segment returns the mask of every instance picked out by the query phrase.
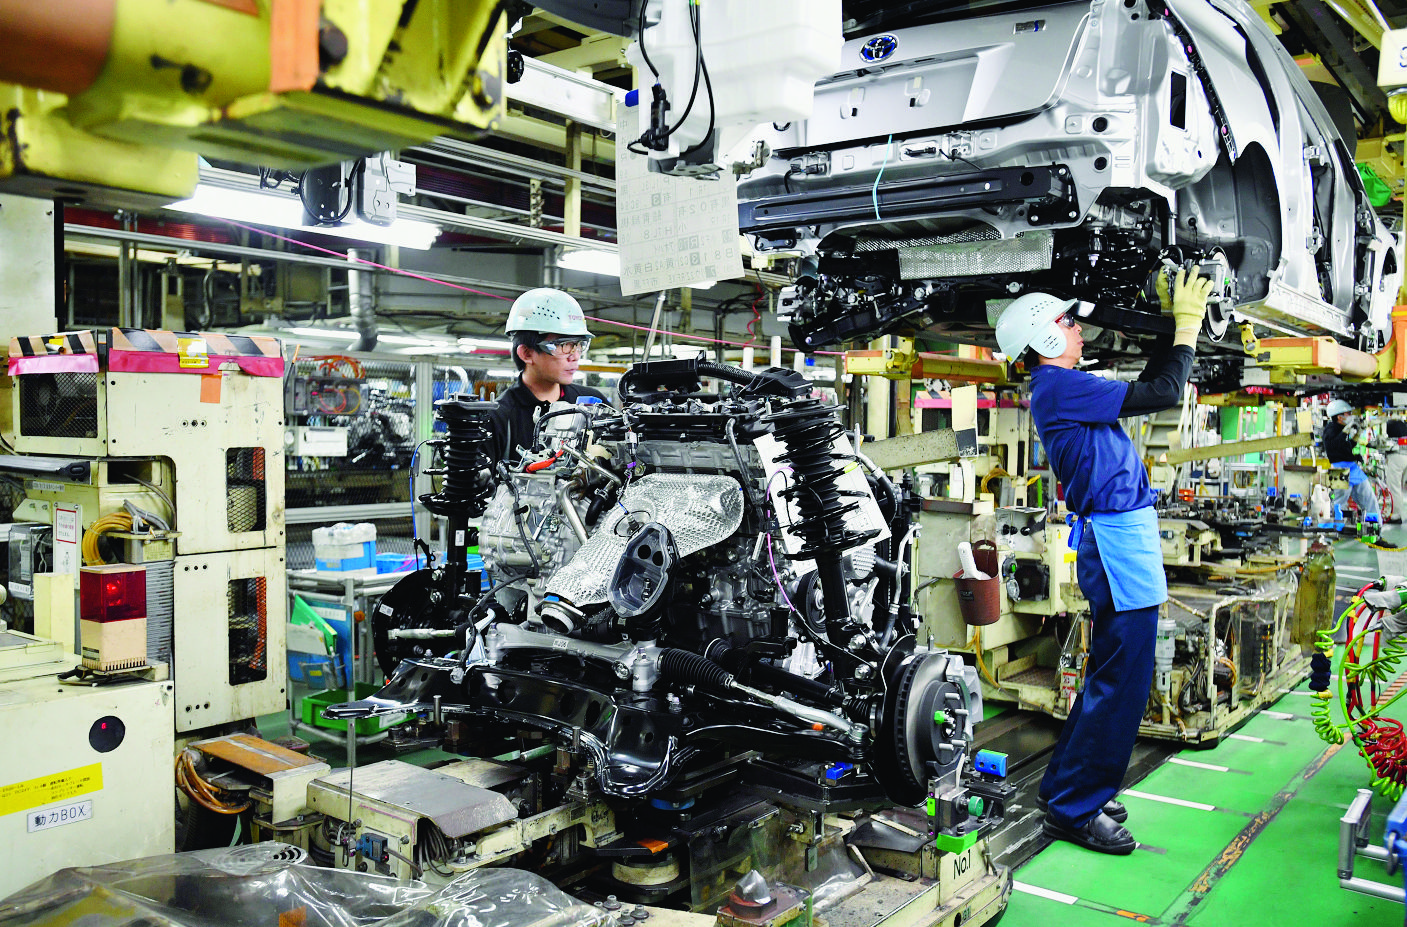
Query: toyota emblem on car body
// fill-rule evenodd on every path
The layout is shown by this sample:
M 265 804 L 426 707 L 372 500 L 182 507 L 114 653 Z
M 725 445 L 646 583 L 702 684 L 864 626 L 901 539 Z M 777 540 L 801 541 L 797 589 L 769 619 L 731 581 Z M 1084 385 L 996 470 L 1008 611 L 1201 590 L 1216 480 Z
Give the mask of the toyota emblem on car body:
M 861 57 L 868 62 L 877 62 L 885 60 L 892 56 L 897 49 L 897 38 L 891 34 L 883 34 L 869 39 L 862 47 L 860 51 Z

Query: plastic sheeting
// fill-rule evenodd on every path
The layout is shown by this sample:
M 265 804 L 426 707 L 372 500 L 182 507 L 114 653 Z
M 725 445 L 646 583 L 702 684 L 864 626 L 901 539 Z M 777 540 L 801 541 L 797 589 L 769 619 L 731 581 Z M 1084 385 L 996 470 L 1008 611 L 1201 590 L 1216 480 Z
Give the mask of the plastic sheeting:
M 493 868 L 472 871 L 442 888 L 370 874 L 320 868 L 307 864 L 302 850 L 279 843 L 262 844 L 155 857 L 94 867 L 65 869 L 0 902 L 0 927 L 334 927 L 605 927 L 609 917 L 604 911 L 575 900 L 541 877 L 521 870 Z

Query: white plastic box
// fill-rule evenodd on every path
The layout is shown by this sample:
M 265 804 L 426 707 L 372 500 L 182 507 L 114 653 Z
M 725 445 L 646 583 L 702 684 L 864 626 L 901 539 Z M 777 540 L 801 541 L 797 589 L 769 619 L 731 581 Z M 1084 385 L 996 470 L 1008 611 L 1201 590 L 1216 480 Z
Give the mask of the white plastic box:
M 314 547 L 316 569 L 331 571 L 349 571 L 375 568 L 376 546 L 376 527 L 370 523 L 339 523 L 332 526 L 315 529 L 312 534 Z

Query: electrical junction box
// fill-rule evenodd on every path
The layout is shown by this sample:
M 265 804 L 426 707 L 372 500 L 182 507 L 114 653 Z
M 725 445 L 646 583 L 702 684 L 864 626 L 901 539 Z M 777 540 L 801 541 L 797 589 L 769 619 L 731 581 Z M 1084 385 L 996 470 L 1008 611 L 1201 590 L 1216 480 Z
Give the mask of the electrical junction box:
M 295 426 L 288 429 L 285 436 L 285 449 L 288 455 L 296 456 L 346 457 L 348 453 L 348 429 L 344 427 Z
M 172 684 L 168 681 L 131 683 L 97 687 L 64 685 L 51 675 L 0 685 L 0 731 L 4 731 L 5 759 L 0 765 L 0 844 L 5 847 L 6 864 L 0 868 L 0 897 L 9 895 L 62 868 L 95 865 L 174 852 L 175 792 L 173 766 Z
M 11 524 L 9 532 L 7 589 L 10 595 L 18 599 L 31 600 L 33 596 L 33 578 L 35 574 L 49 571 L 52 559 L 52 530 L 49 525 L 36 523 Z

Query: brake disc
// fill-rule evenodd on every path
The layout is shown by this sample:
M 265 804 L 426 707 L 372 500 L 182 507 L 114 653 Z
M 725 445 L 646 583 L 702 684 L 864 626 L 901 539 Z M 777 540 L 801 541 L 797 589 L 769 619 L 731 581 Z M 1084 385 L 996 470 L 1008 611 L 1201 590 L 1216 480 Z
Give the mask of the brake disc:
M 390 637 L 390 630 L 425 629 L 453 629 L 449 617 L 451 610 L 447 605 L 449 598 L 436 579 L 436 570 L 422 569 L 405 576 L 383 595 L 372 612 L 372 634 L 376 657 L 383 672 L 389 677 L 403 659 L 446 655 L 460 644 L 455 636 L 424 639 L 403 639 Z

